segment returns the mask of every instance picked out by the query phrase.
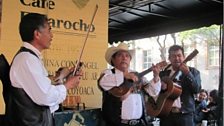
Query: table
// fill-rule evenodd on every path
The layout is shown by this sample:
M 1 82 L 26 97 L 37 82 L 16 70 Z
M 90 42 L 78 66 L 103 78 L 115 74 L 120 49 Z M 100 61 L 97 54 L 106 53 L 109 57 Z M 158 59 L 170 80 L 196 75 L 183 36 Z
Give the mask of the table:
M 56 126 L 105 126 L 105 124 L 102 118 L 101 113 L 101 109 L 99 108 L 84 108 L 86 109 L 82 109 L 76 110 L 78 109 L 70 110 L 64 110 L 60 112 L 55 112 L 54 117 L 55 122 Z

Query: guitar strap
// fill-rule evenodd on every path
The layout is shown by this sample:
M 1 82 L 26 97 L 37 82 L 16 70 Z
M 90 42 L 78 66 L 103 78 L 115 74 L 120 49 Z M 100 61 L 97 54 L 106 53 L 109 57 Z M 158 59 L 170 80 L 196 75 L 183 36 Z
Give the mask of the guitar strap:
M 171 64 L 170 64 L 160 73 L 160 77 L 169 76 L 170 76 L 171 70 L 169 69 L 171 66 Z M 178 73 L 178 74 L 172 81 L 176 83 L 181 86 L 181 84 L 179 82 L 181 76 L 181 72 Z
M 16 55 L 21 52 L 28 52 L 32 54 L 38 58 L 38 56 L 31 50 L 27 48 L 23 47 L 21 47 L 19 51 L 18 51 Z
M 165 71 L 172 66 L 170 65 L 172 64 L 170 64 L 163 70 Z
M 111 71 L 114 75 L 115 73 L 115 68 L 111 69 Z

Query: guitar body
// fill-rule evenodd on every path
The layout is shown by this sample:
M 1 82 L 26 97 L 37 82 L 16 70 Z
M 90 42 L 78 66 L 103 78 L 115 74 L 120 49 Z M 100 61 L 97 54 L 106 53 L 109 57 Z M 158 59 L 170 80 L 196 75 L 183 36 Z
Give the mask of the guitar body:
M 168 115 L 171 110 L 174 100 L 178 98 L 181 94 L 182 92 L 182 88 L 178 85 L 173 84 L 172 79 L 171 81 L 169 77 L 165 77 L 161 80 L 167 84 L 167 90 L 163 92 L 160 93 L 159 96 L 155 102 L 154 99 L 146 99 L 146 103 L 145 103 L 147 111 L 147 114 L 154 117 L 163 117 Z
M 108 91 L 114 96 L 119 97 L 125 97 L 131 93 L 132 91 L 132 87 L 127 86 L 127 85 L 124 84 L 118 87 L 114 87 Z
M 159 95 L 158 99 L 155 102 L 150 95 L 148 99 L 145 99 L 146 103 L 147 114 L 154 117 L 163 117 L 168 115 L 172 108 L 173 103 L 175 99 L 176 99 L 180 96 L 182 92 L 182 88 L 180 86 L 176 85 L 174 85 L 172 80 L 175 78 L 179 71 L 179 70 L 175 72 L 170 78 L 166 76 L 162 78 L 162 81 L 167 84 L 167 89 L 166 91 L 162 91 Z M 184 64 L 185 62 L 186 65 L 187 61 L 189 61 L 199 53 L 197 49 L 194 50 L 194 51 L 187 56 L 183 62 Z
M 128 79 L 128 83 L 127 81 L 126 83 L 121 85 L 118 87 L 114 87 L 108 91 L 111 93 L 111 94 L 117 97 L 121 97 L 122 99 L 126 98 L 129 94 L 137 89 L 137 90 L 141 89 L 141 86 L 144 86 L 139 82 L 141 82 L 141 78 L 145 75 L 152 71 L 152 67 L 150 67 L 150 68 L 140 73 L 135 72 L 136 76 L 138 76 L 139 80 L 139 81 L 134 83 L 132 80 Z M 160 66 L 162 68 L 166 66 L 167 66 L 167 62 L 166 61 L 162 61 L 156 64 L 156 65 Z

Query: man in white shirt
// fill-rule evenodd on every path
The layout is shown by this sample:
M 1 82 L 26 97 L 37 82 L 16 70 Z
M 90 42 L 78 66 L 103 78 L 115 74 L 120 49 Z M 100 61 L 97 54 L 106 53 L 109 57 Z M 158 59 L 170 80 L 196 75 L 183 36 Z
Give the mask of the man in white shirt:
M 144 101 L 142 95 L 143 90 L 150 94 L 152 96 L 157 96 L 161 88 L 161 85 L 159 75 L 159 66 L 152 66 L 154 78 L 150 82 L 143 78 L 139 78 L 135 71 L 129 69 L 131 58 L 132 58 L 130 53 L 128 50 L 128 45 L 124 43 L 120 43 L 117 47 L 112 47 L 107 49 L 105 56 L 107 62 L 115 68 L 111 69 L 107 69 L 102 72 L 101 76 L 98 81 L 99 86 L 103 93 L 103 103 L 102 107 L 103 117 L 106 122 L 106 126 L 145 126 L 147 121 L 144 121 L 145 114 Z
M 6 112 L 9 116 L 11 125 L 24 126 L 53 126 L 54 124 L 52 116 L 54 112 L 58 109 L 59 105 L 66 97 L 67 90 L 75 87 L 79 85 L 80 80 L 81 72 L 74 76 L 66 80 L 65 82 L 58 85 L 52 85 L 42 61 L 42 57 L 41 53 L 44 49 L 48 49 L 50 47 L 53 36 L 47 17 L 45 15 L 34 13 L 30 13 L 22 17 L 19 27 L 20 34 L 23 44 L 21 48 L 16 55 L 13 60 L 10 71 L 10 78 L 12 87 L 11 90 L 11 103 L 8 103 L 11 105 L 10 110 Z

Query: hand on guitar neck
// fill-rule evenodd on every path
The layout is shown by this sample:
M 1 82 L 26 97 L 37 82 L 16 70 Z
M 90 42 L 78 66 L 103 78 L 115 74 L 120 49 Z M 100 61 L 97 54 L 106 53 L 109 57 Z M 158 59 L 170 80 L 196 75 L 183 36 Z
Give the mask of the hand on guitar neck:
M 186 64 L 182 63 L 181 63 L 179 67 L 179 70 L 183 72 L 184 74 L 188 74 L 190 72 L 189 68 Z
M 152 67 L 153 75 L 153 80 L 155 83 L 159 81 L 160 79 L 159 75 L 160 71 L 165 65 L 163 66 L 156 64 L 158 65 L 154 65 L 153 63 Z
M 162 68 L 166 66 L 168 64 L 164 61 L 163 61 L 159 63 L 155 65 L 154 65 L 150 68 L 140 73 L 134 72 L 128 73 L 124 73 L 124 79 L 125 77 L 124 83 L 117 87 L 114 87 L 108 91 L 111 93 L 111 94 L 117 97 L 121 97 L 123 99 L 129 95 L 131 93 L 136 91 L 137 90 L 141 90 L 142 86 L 144 89 L 145 85 L 142 85 L 141 78 L 148 73 L 152 71 L 153 71 L 154 79 L 153 77 L 154 82 L 160 81 L 159 80 L 159 72 L 161 69 Z
M 130 82 L 137 83 L 137 84 L 141 82 L 141 78 L 146 74 L 152 71 L 153 71 L 153 80 L 154 82 L 158 82 L 160 78 L 159 75 L 161 69 L 167 65 L 168 64 L 164 61 L 161 62 L 155 65 L 153 64 L 151 65 L 153 66 L 148 69 L 140 73 L 134 72 L 127 73 L 129 72 L 124 73 L 124 78 L 130 81 Z

